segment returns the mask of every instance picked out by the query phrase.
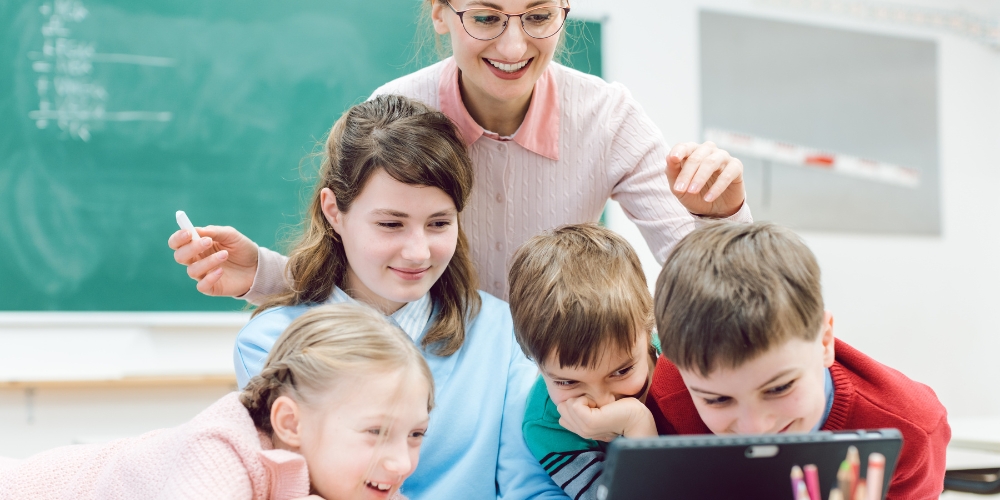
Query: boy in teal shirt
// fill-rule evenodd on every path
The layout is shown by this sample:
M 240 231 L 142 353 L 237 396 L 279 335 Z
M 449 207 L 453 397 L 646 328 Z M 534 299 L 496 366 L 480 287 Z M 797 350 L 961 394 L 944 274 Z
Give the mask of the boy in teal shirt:
M 526 356 L 537 364 L 541 374 L 529 394 L 522 429 L 528 447 L 557 484 L 573 499 L 595 499 L 597 479 L 601 476 L 607 443 L 618 436 L 643 437 L 657 436 L 653 416 L 644 404 L 659 349 L 654 345 L 652 301 L 638 257 L 627 241 L 611 231 L 593 224 L 563 226 L 530 239 L 514 255 L 509 272 L 510 302 L 516 338 Z

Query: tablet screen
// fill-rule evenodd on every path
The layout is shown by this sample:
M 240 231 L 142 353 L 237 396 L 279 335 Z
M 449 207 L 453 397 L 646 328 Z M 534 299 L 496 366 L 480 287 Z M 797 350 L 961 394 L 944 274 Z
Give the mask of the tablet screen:
M 822 499 L 836 484 L 836 474 L 849 446 L 857 446 L 861 457 L 861 477 L 866 477 L 867 457 L 872 452 L 882 453 L 886 458 L 883 486 L 883 498 L 893 473 L 902 443 L 901 433 L 894 429 L 757 436 L 665 436 L 643 439 L 616 439 L 609 447 L 602 483 L 597 490 L 598 500 L 620 500 L 642 498 L 668 498 L 675 500 L 718 498 L 763 498 L 776 500 L 792 498 L 789 475 L 792 466 L 814 464 L 818 467 Z

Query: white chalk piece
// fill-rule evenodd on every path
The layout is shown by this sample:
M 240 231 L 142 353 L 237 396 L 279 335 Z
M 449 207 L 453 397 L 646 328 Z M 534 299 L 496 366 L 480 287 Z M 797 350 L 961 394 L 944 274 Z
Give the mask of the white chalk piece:
M 178 224 L 181 229 L 189 231 L 192 237 L 192 241 L 198 240 L 200 236 L 196 230 L 188 217 L 184 211 L 178 210 L 176 213 L 176 219 Z

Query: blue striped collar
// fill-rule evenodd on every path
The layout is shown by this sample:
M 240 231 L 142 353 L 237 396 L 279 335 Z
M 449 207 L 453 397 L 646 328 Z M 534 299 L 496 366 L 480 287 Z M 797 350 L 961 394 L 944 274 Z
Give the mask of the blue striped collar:
M 398 326 L 410 337 L 415 341 L 423 334 L 430 320 L 433 309 L 433 304 L 429 292 L 420 298 L 407 304 L 387 317 Z M 327 303 L 331 304 L 349 302 L 354 303 L 358 302 L 336 285 Z
M 825 368 L 825 376 L 824 389 L 826 401 L 823 415 L 819 422 L 811 432 L 818 432 L 825 424 L 832 409 L 834 398 L 834 388 L 831 374 L 829 368 Z

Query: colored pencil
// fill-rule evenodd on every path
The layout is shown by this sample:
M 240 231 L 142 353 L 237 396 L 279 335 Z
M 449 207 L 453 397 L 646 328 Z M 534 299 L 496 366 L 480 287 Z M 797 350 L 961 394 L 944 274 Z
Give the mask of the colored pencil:
M 847 490 L 848 494 L 853 497 L 856 492 L 860 474 L 860 458 L 858 449 L 854 446 L 848 447 L 847 459 L 850 466 L 850 480 L 849 487 Z
M 805 483 L 804 481 L 800 480 L 798 483 L 798 489 L 797 493 L 796 500 L 811 500 Z
M 803 471 L 798 465 L 794 465 L 791 470 L 790 475 L 793 498 L 795 500 L 799 500 L 799 493 L 800 487 L 803 483 Z
M 867 480 L 868 490 L 867 500 L 882 500 L 882 490 L 884 477 L 885 459 L 884 455 L 877 453 L 871 453 L 868 458 Z
M 838 487 L 842 495 L 850 491 L 850 463 L 845 459 L 841 464 L 837 474 Z
M 818 475 L 818 468 L 814 465 L 811 464 L 804 467 L 804 471 L 806 486 L 807 486 L 810 500 L 822 500 L 820 490 Z
M 855 493 L 852 500 L 865 500 L 867 495 L 866 480 L 864 479 L 859 479 L 857 482 Z

